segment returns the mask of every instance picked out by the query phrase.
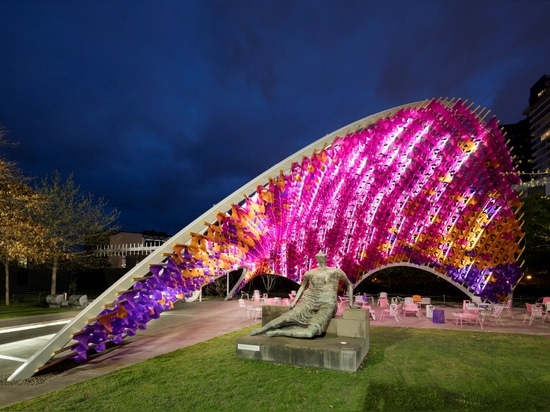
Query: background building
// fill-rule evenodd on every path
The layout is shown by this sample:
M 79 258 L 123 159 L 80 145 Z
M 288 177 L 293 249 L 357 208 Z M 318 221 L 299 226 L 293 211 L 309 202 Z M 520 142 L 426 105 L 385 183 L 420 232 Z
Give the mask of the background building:
M 549 181 L 550 169 L 550 76 L 545 74 L 529 89 L 529 107 L 522 113 L 527 117 L 516 124 L 502 125 L 508 139 L 507 143 L 513 157 L 517 169 L 521 174 L 523 184 L 517 189 L 529 193 L 541 193 L 550 196 L 550 185 Z
M 507 139 L 507 144 L 513 158 L 516 166 L 521 175 L 522 181 L 530 181 L 532 177 L 533 167 L 533 159 L 531 147 L 529 124 L 528 119 L 526 118 L 517 123 L 502 125 Z
M 129 269 L 133 267 L 149 254 L 168 240 L 169 236 L 164 233 L 150 231 L 141 233 L 127 232 L 120 232 L 111 236 L 109 245 L 100 246 L 98 250 L 99 255 L 108 256 L 111 268 L 124 268 Z
M 548 172 L 550 169 L 550 76 L 545 74 L 530 88 L 529 106 L 525 112 L 529 123 L 533 161 L 533 172 Z

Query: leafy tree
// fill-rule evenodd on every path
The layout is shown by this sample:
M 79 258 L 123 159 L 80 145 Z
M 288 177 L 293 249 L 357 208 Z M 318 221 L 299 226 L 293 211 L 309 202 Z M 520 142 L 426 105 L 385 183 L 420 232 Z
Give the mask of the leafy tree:
M 43 261 L 50 250 L 44 227 L 36 222 L 41 212 L 44 199 L 35 193 L 27 184 L 27 180 L 22 176 L 13 163 L 0 158 L 0 260 L 5 269 L 5 304 L 10 305 L 9 293 L 10 295 L 9 282 L 10 278 L 9 265 L 13 262 L 24 262 L 28 260 Z M 3 132 L 0 128 L 0 144 L 6 145 Z
M 66 265 L 75 264 L 82 266 L 92 266 L 97 262 L 93 250 L 97 244 L 103 243 L 107 232 L 117 230 L 116 222 L 119 216 L 119 211 L 115 208 L 109 210 L 107 202 L 102 197 L 96 198 L 90 193 L 83 193 L 75 183 L 71 174 L 67 179 L 63 180 L 59 172 L 55 171 L 52 176 L 43 178 L 35 190 L 47 200 L 42 215 L 42 223 L 48 230 L 47 238 L 55 244 L 51 258 L 48 262 L 52 269 L 51 280 L 51 293 L 55 295 L 57 286 L 57 275 L 61 262 Z

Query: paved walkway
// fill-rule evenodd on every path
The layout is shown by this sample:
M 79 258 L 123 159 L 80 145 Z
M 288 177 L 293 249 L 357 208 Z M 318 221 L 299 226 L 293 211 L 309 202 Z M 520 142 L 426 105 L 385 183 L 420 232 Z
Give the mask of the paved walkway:
M 160 318 L 149 323 L 147 330 L 138 332 L 136 336 L 126 340 L 124 344 L 74 368 L 65 371 L 35 386 L 16 385 L 12 386 L 0 386 L 0 408 L 66 387 L 72 384 L 106 374 L 135 363 L 188 346 L 237 330 L 257 322 L 251 319 L 244 319 L 238 312 L 238 304 L 236 300 L 226 302 L 218 300 L 203 300 L 202 302 L 178 303 L 174 310 L 164 313 Z M 486 323 L 483 332 L 520 333 L 544 335 L 550 335 L 550 323 L 535 322 L 531 325 L 522 322 L 524 309 L 514 308 L 514 321 L 507 314 L 503 315 L 505 327 L 497 325 L 493 322 Z M 410 315 L 398 322 L 390 318 L 379 321 L 379 311 L 377 311 L 377 320 L 371 322 L 371 326 L 428 328 L 460 330 L 460 326 L 455 325 L 452 313 L 460 311 L 459 307 L 447 307 L 436 307 L 445 310 L 446 323 L 442 324 L 435 324 L 423 315 L 419 318 Z M 462 330 L 482 332 L 480 326 L 464 325 Z
M 163 313 L 160 318 L 149 322 L 146 330 L 137 332 L 135 336 L 125 340 L 123 344 L 114 348 L 97 357 L 74 368 L 65 371 L 37 385 L 30 386 L 18 385 L 0 386 L 0 408 L 66 387 L 72 384 L 100 376 L 159 355 L 214 338 L 258 322 L 251 319 L 243 318 L 238 312 L 238 301 L 225 302 L 220 300 L 204 300 L 201 302 L 177 303 L 174 309 Z

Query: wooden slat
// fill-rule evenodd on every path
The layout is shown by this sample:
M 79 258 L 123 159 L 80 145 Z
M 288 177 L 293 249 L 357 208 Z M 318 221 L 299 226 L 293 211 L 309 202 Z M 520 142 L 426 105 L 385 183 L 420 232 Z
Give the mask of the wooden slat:
M 90 324 L 101 319 L 107 318 L 110 317 L 114 317 L 118 314 L 116 312 L 113 312 L 109 313 L 97 316 L 93 318 L 88 319 L 86 322 L 89 324 Z
M 119 301 L 116 301 L 102 305 L 102 308 L 105 309 L 112 308 L 118 304 L 120 304 L 128 301 L 125 299 L 123 299 Z
M 133 288 L 135 289 L 131 289 L 123 291 L 116 292 L 116 295 L 119 296 L 123 295 L 124 294 L 133 292 L 137 292 L 143 289 L 139 288 Z
M 132 280 L 133 282 L 137 282 L 145 280 L 150 279 L 154 276 L 150 275 L 146 275 L 146 276 L 134 278 Z
M 76 352 L 71 352 L 65 356 L 51 360 L 51 361 L 37 368 L 36 368 L 34 373 L 41 371 L 61 362 L 77 355 L 79 354 Z
M 67 350 L 71 350 L 78 346 L 78 343 L 73 343 L 73 344 L 66 346 L 57 350 L 51 354 L 51 357 L 54 357 L 60 353 L 61 353 Z

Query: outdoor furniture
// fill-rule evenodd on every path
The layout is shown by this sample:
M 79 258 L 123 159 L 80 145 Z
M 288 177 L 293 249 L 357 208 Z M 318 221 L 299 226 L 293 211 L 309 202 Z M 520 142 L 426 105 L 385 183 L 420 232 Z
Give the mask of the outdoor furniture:
M 374 305 L 375 303 L 374 298 L 369 298 L 369 295 L 365 294 L 363 294 L 363 303 L 369 305 Z
M 262 300 L 258 296 L 257 300 L 255 299 L 248 301 L 244 301 L 246 306 L 246 314 L 248 319 L 252 318 L 253 319 L 261 318 L 262 314 Z M 238 303 L 241 305 L 241 302 Z
M 505 311 L 511 315 L 512 319 L 514 319 L 514 316 L 512 310 L 512 299 L 508 299 L 506 302 L 505 307 Z
M 500 316 L 503 311 L 506 307 L 503 305 L 495 305 L 492 310 L 493 311 L 481 311 L 480 313 L 482 317 L 482 323 L 484 324 L 487 319 L 487 318 L 491 318 L 495 320 L 497 324 L 500 324 L 505 327 L 504 322 Z
M 403 315 L 405 318 L 408 314 L 412 314 L 420 318 L 420 309 L 418 305 L 418 304 L 414 303 L 405 303 L 403 306 Z
M 483 302 L 480 297 L 476 296 L 475 295 L 472 299 L 472 304 L 473 302 L 476 306 L 485 310 L 489 310 L 492 306 L 492 304 L 491 303 Z
M 51 294 L 46 296 L 46 301 L 51 308 L 58 307 L 68 306 L 68 302 L 69 301 L 65 300 L 65 295 L 63 294 Z
M 363 309 L 365 309 L 369 311 L 369 316 L 372 320 L 376 320 L 376 317 L 374 311 L 372 310 L 370 305 L 363 304 L 361 307 Z
M 429 318 L 433 319 L 433 311 L 435 307 L 433 305 L 429 304 L 425 306 L 426 313 L 426 317 Z
M 445 322 L 445 313 L 443 309 L 433 309 L 432 314 L 432 322 L 435 324 L 444 324 Z
M 237 312 L 237 317 L 240 313 L 242 319 L 244 319 L 246 315 L 248 318 L 248 310 L 246 301 L 242 298 L 240 298 L 239 301 L 239 308 Z
M 344 309 L 349 303 L 349 299 L 348 297 L 338 296 L 338 304 L 337 311 L 335 316 L 342 316 Z
M 421 308 L 423 306 L 431 305 L 431 298 L 427 297 L 422 297 L 420 303 Z M 414 299 L 414 296 L 413 297 Z
M 68 299 L 68 305 L 73 308 L 83 308 L 87 306 L 88 302 L 87 295 L 70 295 Z
M 483 329 L 482 318 L 480 317 L 480 313 L 483 309 L 479 307 L 474 303 L 468 300 L 463 300 L 463 308 L 462 312 L 454 313 L 452 314 L 456 319 L 455 323 L 460 325 L 462 329 L 463 323 L 466 322 L 474 324 L 479 324 L 482 330 Z
M 399 307 L 397 304 L 393 303 L 390 306 L 382 310 L 380 318 L 380 322 L 381 321 L 386 317 L 393 317 L 397 322 L 401 321 L 399 319 Z
M 542 306 L 538 306 L 528 303 L 526 303 L 526 312 L 523 319 L 522 323 L 525 323 L 526 320 L 529 319 L 529 325 L 531 325 L 534 319 L 538 318 L 542 319 L 543 323 L 547 314 L 545 310 L 543 310 Z
M 455 319 L 455 324 L 460 325 L 462 330 L 464 322 L 471 323 L 474 325 L 479 324 L 481 329 L 483 329 L 482 317 L 480 317 L 479 312 L 473 312 L 473 310 L 468 312 L 456 312 L 452 314 Z
M 253 305 L 248 307 L 249 312 L 249 316 L 251 315 L 253 319 L 261 319 L 262 315 L 262 306 L 255 302 Z

